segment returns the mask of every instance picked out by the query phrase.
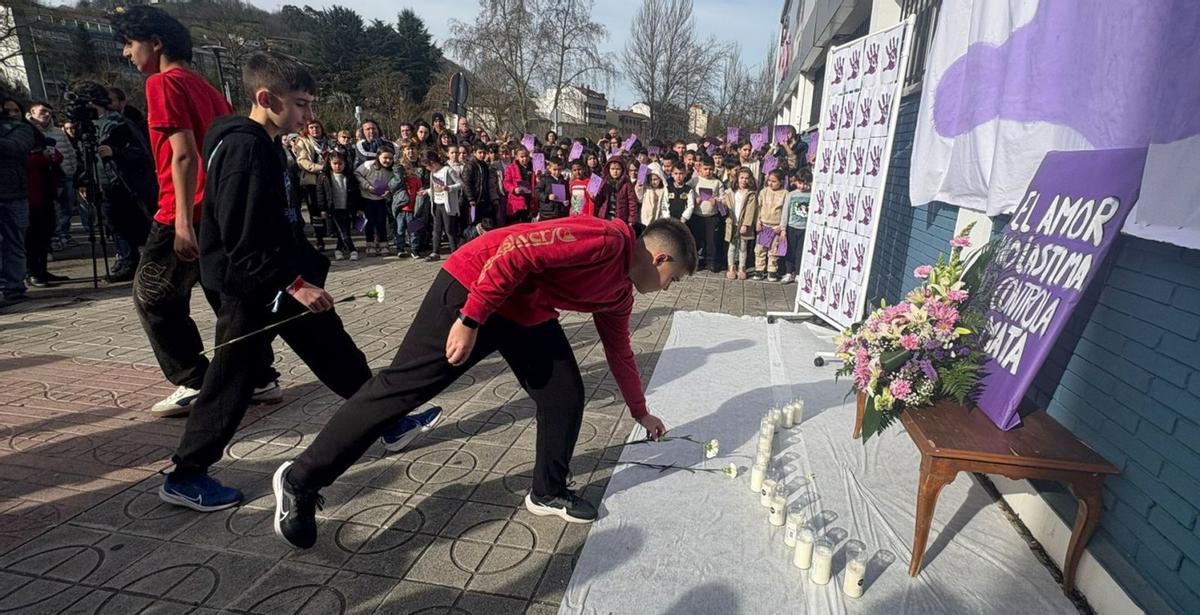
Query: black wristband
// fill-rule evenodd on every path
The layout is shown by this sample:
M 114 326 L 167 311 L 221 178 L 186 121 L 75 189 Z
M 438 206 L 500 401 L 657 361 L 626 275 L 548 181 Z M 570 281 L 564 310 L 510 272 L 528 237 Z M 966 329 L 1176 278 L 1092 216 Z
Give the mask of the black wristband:
M 460 309 L 457 314 L 457 319 L 465 326 L 471 329 L 476 330 L 480 327 L 480 323 L 462 313 Z

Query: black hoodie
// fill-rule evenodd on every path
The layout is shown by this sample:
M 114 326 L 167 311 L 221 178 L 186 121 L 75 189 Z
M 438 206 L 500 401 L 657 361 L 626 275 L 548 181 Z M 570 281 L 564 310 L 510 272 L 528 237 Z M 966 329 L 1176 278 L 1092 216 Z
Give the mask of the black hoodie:
M 226 116 L 216 120 L 206 134 L 202 157 L 206 165 L 206 181 L 199 236 L 202 286 L 232 296 L 269 298 L 290 285 L 298 276 L 315 285 L 323 286 L 330 262 L 304 241 L 298 241 L 292 230 L 294 210 L 289 208 L 285 187 L 286 165 L 282 148 L 260 124 L 246 117 Z

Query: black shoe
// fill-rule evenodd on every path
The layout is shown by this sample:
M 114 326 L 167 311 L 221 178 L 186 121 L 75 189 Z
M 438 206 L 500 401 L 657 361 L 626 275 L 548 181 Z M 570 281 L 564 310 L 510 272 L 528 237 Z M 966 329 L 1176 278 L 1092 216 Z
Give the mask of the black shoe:
M 427 262 L 435 262 L 440 260 L 440 256 L 436 253 L 432 253 L 423 259 Z
M 276 503 L 274 522 L 274 533 L 293 546 L 304 549 L 310 548 L 315 544 L 316 534 L 315 511 L 323 506 L 325 499 L 316 491 L 294 489 L 287 479 L 288 472 L 294 461 L 283 462 L 273 475 L 272 484 Z
M 116 268 L 106 277 L 106 281 L 110 283 L 119 283 L 133 280 L 135 272 L 135 268 Z
M 46 281 L 50 283 L 58 283 L 70 281 L 70 278 L 66 276 L 62 276 L 50 273 L 46 273 L 41 277 Z
M 568 490 L 561 496 L 536 497 L 530 492 L 525 499 L 525 507 L 533 514 L 539 516 L 556 516 L 568 522 L 575 523 L 592 523 L 597 517 L 597 510 L 591 503 L 577 496 L 574 492 Z
M 40 288 L 45 288 L 49 286 L 48 282 L 40 276 L 35 276 L 31 275 L 26 278 L 26 284 L 33 287 Z

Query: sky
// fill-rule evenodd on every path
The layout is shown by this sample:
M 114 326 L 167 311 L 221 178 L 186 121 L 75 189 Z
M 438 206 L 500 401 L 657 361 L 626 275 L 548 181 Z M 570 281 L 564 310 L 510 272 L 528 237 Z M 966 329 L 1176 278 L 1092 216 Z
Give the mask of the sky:
M 749 65 L 760 66 L 765 60 L 773 42 L 784 0 L 694 0 L 694 19 L 700 40 L 711 35 L 722 41 L 736 41 L 741 44 L 743 61 Z M 365 0 L 333 2 L 317 2 L 266 0 L 250 0 L 251 4 L 270 11 L 277 11 L 287 4 L 308 5 L 318 8 L 339 4 L 352 7 L 368 21 L 376 18 L 393 23 L 401 9 L 410 8 L 423 19 L 431 34 L 439 44 L 449 37 L 449 20 L 471 21 L 477 12 L 477 3 L 461 0 Z M 603 50 L 618 54 L 628 38 L 633 15 L 640 6 L 638 0 L 609 0 L 596 2 L 593 13 L 594 19 L 608 28 L 609 38 Z M 627 108 L 639 98 L 620 75 L 607 91 L 610 107 Z M 590 84 L 595 89 L 603 91 L 601 84 Z

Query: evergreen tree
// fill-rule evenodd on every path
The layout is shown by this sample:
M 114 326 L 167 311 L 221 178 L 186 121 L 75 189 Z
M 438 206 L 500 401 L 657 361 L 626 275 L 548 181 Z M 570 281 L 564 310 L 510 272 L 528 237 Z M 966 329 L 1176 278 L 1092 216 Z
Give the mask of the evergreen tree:
M 393 68 L 407 76 L 409 80 L 408 94 L 412 101 L 418 103 L 422 102 L 436 79 L 443 60 L 441 50 L 432 42 L 432 38 L 421 19 L 410 9 L 405 9 L 398 14 L 396 31 L 398 46 L 397 53 L 391 56 Z

